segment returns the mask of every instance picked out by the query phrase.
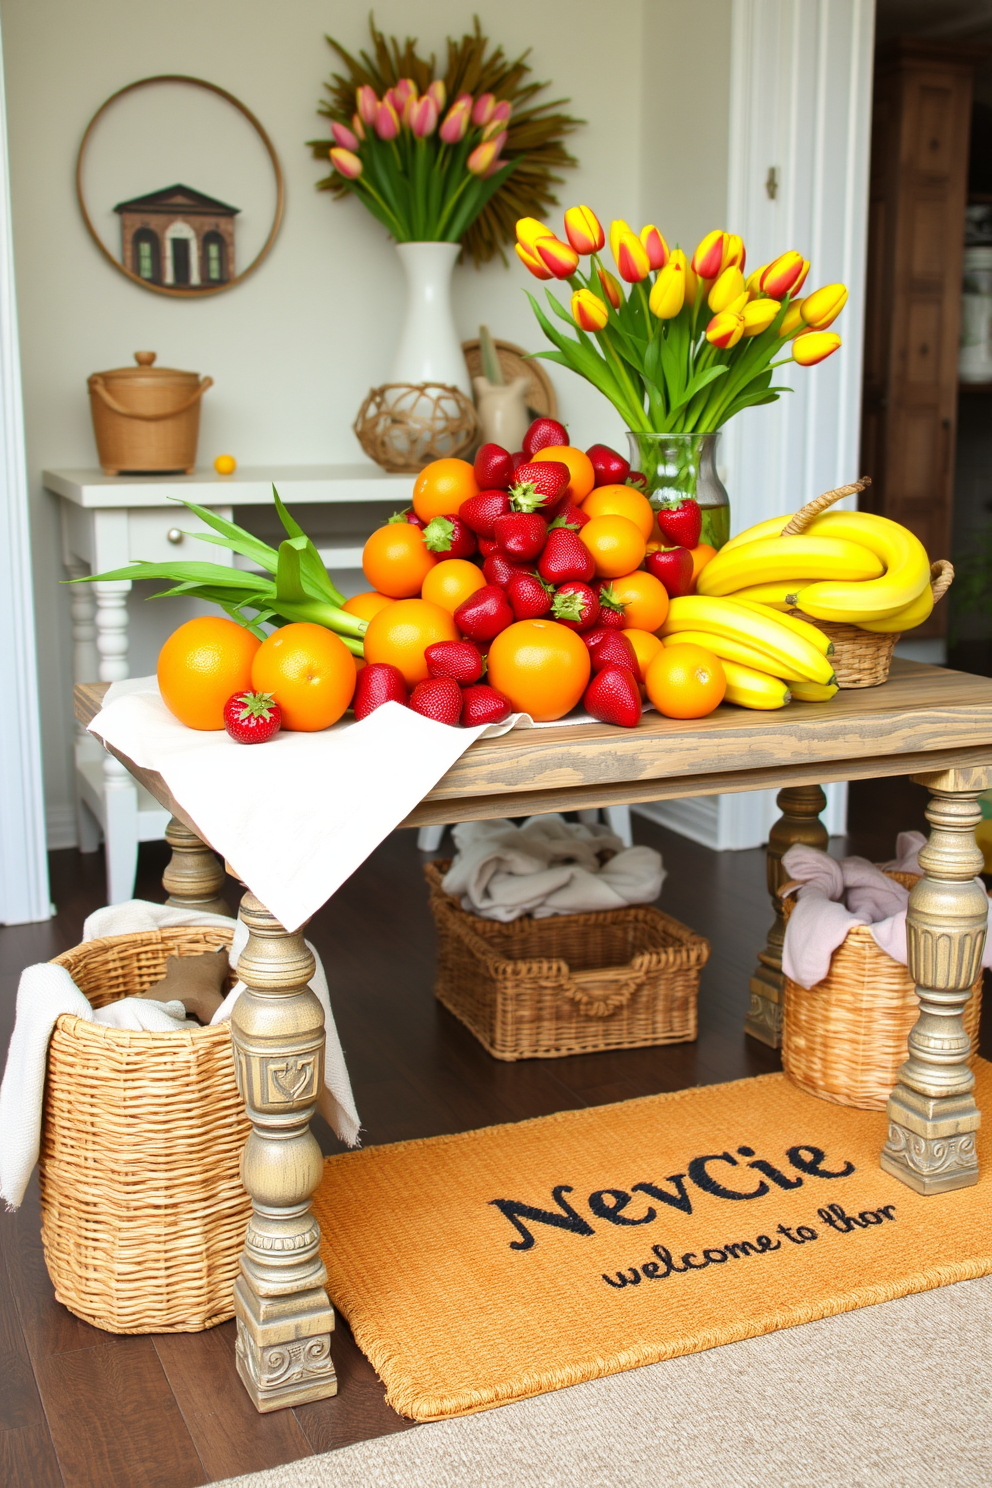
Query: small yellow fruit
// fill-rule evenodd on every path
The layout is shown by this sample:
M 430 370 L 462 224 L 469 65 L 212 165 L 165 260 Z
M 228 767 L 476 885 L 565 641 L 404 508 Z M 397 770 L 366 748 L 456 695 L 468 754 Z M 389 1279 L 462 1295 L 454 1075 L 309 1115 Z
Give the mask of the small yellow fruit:
M 234 456 L 227 454 L 217 456 L 214 462 L 215 471 L 220 475 L 230 475 L 235 472 L 237 463 Z

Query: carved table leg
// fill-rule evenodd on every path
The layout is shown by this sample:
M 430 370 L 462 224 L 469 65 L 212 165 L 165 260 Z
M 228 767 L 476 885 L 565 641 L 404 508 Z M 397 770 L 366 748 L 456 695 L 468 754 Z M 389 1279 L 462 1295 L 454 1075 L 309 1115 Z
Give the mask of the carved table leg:
M 973 1097 L 974 1076 L 969 1068 L 970 1043 L 961 1016 L 981 967 L 988 912 L 987 894 L 974 880 L 984 862 L 973 836 L 981 815 L 976 796 L 992 783 L 992 766 L 949 770 L 913 778 L 930 789 L 932 798 L 926 814 L 932 828 L 928 844 L 918 855 L 924 876 L 911 892 L 907 918 L 908 966 L 920 999 L 919 1018 L 908 1039 L 909 1058 L 899 1071 L 899 1081 L 888 1101 L 889 1131 L 880 1166 L 918 1192 L 929 1196 L 978 1182 L 975 1134 L 981 1119 Z
M 338 1387 L 330 1350 L 335 1317 L 324 1287 L 327 1274 L 319 1251 L 320 1231 L 309 1201 L 322 1175 L 322 1153 L 308 1126 L 323 1082 L 324 1020 L 320 1004 L 308 985 L 316 965 L 300 930 L 290 935 L 250 891 L 243 896 L 240 916 L 249 929 L 249 939 L 236 970 L 248 988 L 234 1004 L 232 1023 L 238 1082 L 252 1127 L 242 1160 L 242 1181 L 254 1204 L 235 1290 L 238 1371 L 258 1411 L 266 1412 L 334 1395 Z
M 162 878 L 163 888 L 167 891 L 169 905 L 231 917 L 229 905 L 219 894 L 225 880 L 225 871 L 211 848 L 177 818 L 172 817 L 165 831 L 165 838 L 172 850 L 172 856 Z
M 759 965 L 750 978 L 750 1007 L 745 1022 L 745 1033 L 774 1048 L 780 1047 L 782 1042 L 782 1008 L 784 993 L 784 976 L 782 970 L 782 955 L 784 939 L 784 910 L 778 891 L 785 879 L 781 866 L 782 855 L 792 846 L 799 843 L 822 850 L 827 849 L 828 833 L 819 816 L 826 805 L 826 797 L 819 784 L 785 788 L 778 793 L 775 801 L 783 814 L 771 829 L 766 854 L 767 885 L 776 919 L 769 932 L 765 949 L 758 955 Z

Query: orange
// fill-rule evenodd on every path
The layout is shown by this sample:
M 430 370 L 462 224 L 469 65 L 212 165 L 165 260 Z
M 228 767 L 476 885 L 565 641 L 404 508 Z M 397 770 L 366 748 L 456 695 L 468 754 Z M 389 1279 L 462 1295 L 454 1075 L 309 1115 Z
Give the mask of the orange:
M 162 698 L 169 710 L 187 727 L 199 730 L 220 730 L 224 728 L 223 707 L 232 694 L 251 688 L 252 660 L 262 643 L 250 632 L 230 619 L 215 616 L 202 616 L 185 622 L 166 640 L 159 654 L 157 672 Z
M 645 630 L 634 628 L 624 629 L 624 635 L 633 647 L 640 669 L 642 678 L 646 677 L 649 666 L 657 654 L 663 649 L 663 642 L 655 635 Z
M 487 582 L 480 568 L 466 559 L 446 559 L 437 563 L 424 580 L 421 593 L 422 598 L 453 614 L 460 604 L 478 589 L 485 586 Z
M 724 698 L 726 679 L 721 663 L 711 652 L 695 644 L 679 644 L 664 647 L 649 665 L 645 681 L 648 695 L 660 713 L 668 717 L 682 719 L 701 718 L 712 712 Z
M 590 678 L 591 661 L 588 649 L 575 632 L 553 621 L 537 619 L 517 622 L 506 628 L 491 642 L 488 654 L 488 682 L 509 698 L 515 710 L 528 713 L 537 722 L 553 721 L 567 714 L 580 701 Z
M 645 495 L 629 486 L 614 484 L 595 488 L 582 503 L 582 509 L 590 518 L 605 515 L 617 515 L 624 516 L 638 527 L 646 541 L 650 539 L 655 523 L 655 513 Z
M 669 597 L 664 585 L 657 577 L 643 570 L 638 569 L 626 575 L 611 580 L 610 587 L 620 602 L 624 605 L 623 626 L 649 632 L 657 630 L 667 618 L 669 607 Z
M 394 602 L 390 597 L 373 590 L 364 592 L 351 597 L 345 601 L 343 606 L 344 610 L 360 619 L 370 620 L 378 612 Z
M 412 504 L 416 514 L 425 524 L 437 516 L 449 516 L 457 514 L 461 503 L 480 493 L 472 463 L 456 458 L 443 458 L 430 463 L 420 472 L 414 485 Z
M 549 446 L 538 451 L 534 458 L 536 462 L 555 460 L 565 464 L 569 469 L 571 478 L 567 493 L 575 505 L 581 504 L 593 489 L 595 484 L 595 470 L 589 458 L 582 450 L 569 446 Z
M 273 633 L 260 645 L 252 665 L 251 679 L 253 688 L 273 694 L 281 709 L 283 728 L 296 731 L 317 731 L 329 727 L 341 717 L 351 702 L 357 679 L 355 659 L 337 635 L 323 626 L 308 621 L 287 624 Z
M 365 544 L 362 562 L 363 572 L 375 591 L 393 599 L 407 598 L 419 594 L 423 581 L 437 560 L 426 546 L 421 529 L 407 522 L 389 523 L 373 532 Z
M 716 555 L 717 550 L 709 544 L 701 543 L 696 548 L 690 550 L 693 562 L 693 584 L 696 580 L 700 572 Z
M 460 639 L 459 632 L 449 611 L 424 599 L 410 598 L 397 601 L 370 620 L 364 641 L 365 660 L 370 663 L 390 663 L 398 667 L 410 688 L 429 675 L 424 655 L 426 647 L 436 642 Z
M 595 516 L 580 529 L 579 537 L 594 558 L 596 576 L 611 579 L 628 575 L 640 565 L 644 558 L 646 550 L 645 540 L 640 531 L 627 517 L 615 515 Z

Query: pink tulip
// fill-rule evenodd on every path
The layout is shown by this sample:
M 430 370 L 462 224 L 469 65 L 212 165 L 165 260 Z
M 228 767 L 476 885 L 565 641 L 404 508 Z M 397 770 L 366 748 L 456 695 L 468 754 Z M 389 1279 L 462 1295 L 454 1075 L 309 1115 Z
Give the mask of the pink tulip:
M 427 92 L 429 96 L 433 98 L 439 115 L 444 108 L 447 96 L 445 82 L 440 79 L 435 79 L 429 86 Z
M 379 105 L 379 100 L 373 88 L 369 85 L 362 85 L 356 91 L 356 105 L 358 114 L 365 125 L 374 125 Z
M 478 127 L 488 124 L 493 114 L 496 104 L 495 96 L 490 93 L 484 93 L 476 100 L 472 112 L 472 123 Z
M 396 110 L 388 97 L 379 104 L 375 119 L 375 127 L 376 133 L 381 140 L 388 141 L 395 139 L 399 133 L 400 123 Z
M 401 78 L 392 90 L 394 97 L 394 105 L 399 113 L 411 97 L 415 101 L 418 96 L 418 87 L 411 78 Z
M 452 105 L 440 127 L 439 134 L 443 142 L 447 144 L 457 144 L 463 139 L 468 127 L 470 116 L 469 110 L 459 99 Z
M 352 180 L 356 179 L 362 174 L 363 168 L 361 160 L 349 150 L 343 147 L 335 147 L 330 150 L 330 160 L 335 169 L 348 179 Z
M 358 147 L 358 139 L 355 133 L 345 125 L 337 121 L 333 121 L 331 125 L 331 131 L 336 144 L 351 151 L 356 151 Z
M 352 127 L 356 135 L 359 140 L 365 140 L 366 134 L 364 125 L 360 115 L 356 112 L 352 117 Z
M 512 110 L 512 105 L 510 101 L 506 100 L 502 100 L 495 105 L 490 123 L 500 123 L 504 124 L 508 122 L 511 116 Z
M 434 133 L 438 122 L 438 110 L 433 98 L 428 93 L 413 104 L 410 116 L 410 126 L 414 135 L 418 138 L 425 138 Z
M 472 151 L 466 162 L 467 169 L 473 174 L 479 176 L 486 176 L 490 174 L 505 140 L 505 134 L 491 140 L 482 142 Z

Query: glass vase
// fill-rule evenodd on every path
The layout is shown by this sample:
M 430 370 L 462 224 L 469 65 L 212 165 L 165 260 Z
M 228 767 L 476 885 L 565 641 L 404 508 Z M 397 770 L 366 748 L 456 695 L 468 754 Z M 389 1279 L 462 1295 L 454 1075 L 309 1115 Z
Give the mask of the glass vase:
M 702 516 L 701 541 L 719 549 L 730 537 L 730 507 L 728 494 L 717 473 L 715 461 L 720 433 L 694 434 L 637 433 L 628 431 L 629 453 L 632 471 L 638 471 L 646 477 L 646 492 L 655 507 L 689 498 L 698 501 Z

